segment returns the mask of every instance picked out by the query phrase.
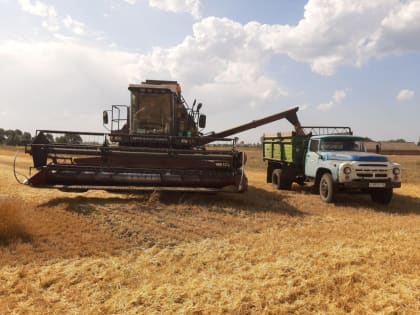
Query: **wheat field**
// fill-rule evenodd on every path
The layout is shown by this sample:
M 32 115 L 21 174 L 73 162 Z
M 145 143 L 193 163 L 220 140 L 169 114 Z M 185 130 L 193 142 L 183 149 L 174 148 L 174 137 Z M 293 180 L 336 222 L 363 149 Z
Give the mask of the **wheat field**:
M 265 183 L 264 164 L 257 149 L 246 149 L 248 156 L 247 171 L 250 187 L 246 194 L 141 193 L 137 194 L 119 194 L 97 191 L 76 194 L 49 190 L 38 190 L 18 184 L 13 177 L 12 167 L 15 148 L 0 148 L 0 314 L 287 314 L 291 313 L 308 314 L 416 314 L 420 313 L 420 156 L 391 156 L 393 160 L 402 163 L 403 188 L 396 190 L 391 205 L 385 206 L 372 204 L 368 196 L 341 194 L 335 204 L 324 204 L 306 188 L 294 187 L 291 192 L 276 191 Z M 20 152 L 17 165 L 19 173 L 27 173 L 31 160 Z

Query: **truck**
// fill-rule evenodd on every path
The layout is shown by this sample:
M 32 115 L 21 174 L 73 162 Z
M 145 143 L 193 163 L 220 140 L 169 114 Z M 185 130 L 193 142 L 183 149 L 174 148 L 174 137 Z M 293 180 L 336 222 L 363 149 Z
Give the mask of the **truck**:
M 342 191 L 351 191 L 370 194 L 372 201 L 381 204 L 389 204 L 393 195 L 393 188 L 401 188 L 401 168 L 399 164 L 392 162 L 385 156 L 378 153 L 367 153 L 365 145 L 365 137 L 354 136 L 350 127 L 322 126 L 299 127 L 296 131 L 271 134 L 263 134 L 262 141 L 263 158 L 267 166 L 267 182 L 277 189 L 284 190 L 291 190 L 293 182 L 302 185 L 312 185 L 314 192 L 319 193 L 321 200 L 327 203 L 334 202 L 337 192 Z

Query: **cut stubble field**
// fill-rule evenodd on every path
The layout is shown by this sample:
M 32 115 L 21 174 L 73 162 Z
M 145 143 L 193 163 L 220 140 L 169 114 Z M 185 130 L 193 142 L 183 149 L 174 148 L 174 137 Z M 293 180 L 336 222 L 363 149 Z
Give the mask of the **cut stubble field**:
M 420 314 L 420 156 L 394 156 L 390 158 L 401 163 L 403 172 L 403 188 L 397 190 L 389 206 L 374 205 L 368 196 L 341 194 L 335 204 L 324 204 L 306 188 L 295 186 L 291 192 L 276 191 L 265 183 L 264 164 L 257 149 L 245 149 L 248 155 L 247 175 L 251 186 L 246 194 L 223 193 L 214 195 L 186 193 L 115 194 L 102 191 L 91 191 L 79 194 L 34 189 L 18 184 L 13 177 L 12 165 L 15 148 L 0 148 L 0 313 L 39 314 L 71 313 L 78 314 L 157 314 L 165 313 L 206 314 L 274 314 L 293 313 Z M 16 165 L 19 172 L 26 173 L 31 160 L 21 154 Z

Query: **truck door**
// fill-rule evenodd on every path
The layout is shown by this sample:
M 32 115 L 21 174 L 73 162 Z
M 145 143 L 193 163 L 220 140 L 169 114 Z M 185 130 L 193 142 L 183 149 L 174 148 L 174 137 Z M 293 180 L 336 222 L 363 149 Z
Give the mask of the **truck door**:
M 318 166 L 319 156 L 318 152 L 319 148 L 319 140 L 317 139 L 311 139 L 309 143 L 308 151 L 307 151 L 305 159 L 305 175 L 309 177 L 315 177 Z

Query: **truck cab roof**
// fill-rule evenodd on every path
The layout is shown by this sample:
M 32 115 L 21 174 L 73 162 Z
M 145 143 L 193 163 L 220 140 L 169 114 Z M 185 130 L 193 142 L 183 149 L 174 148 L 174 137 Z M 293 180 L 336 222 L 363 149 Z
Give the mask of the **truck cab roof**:
M 319 135 L 315 136 L 312 136 L 311 139 L 318 139 L 320 140 L 325 139 L 329 139 L 329 140 L 333 139 L 339 141 L 346 140 L 361 141 L 365 141 L 365 138 L 359 136 L 347 135 Z

